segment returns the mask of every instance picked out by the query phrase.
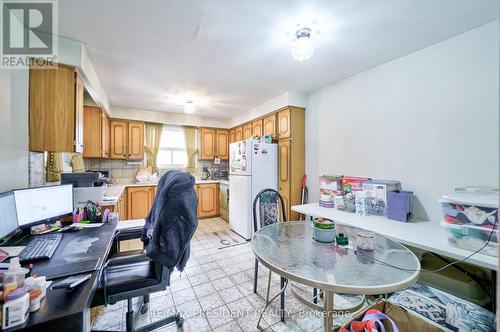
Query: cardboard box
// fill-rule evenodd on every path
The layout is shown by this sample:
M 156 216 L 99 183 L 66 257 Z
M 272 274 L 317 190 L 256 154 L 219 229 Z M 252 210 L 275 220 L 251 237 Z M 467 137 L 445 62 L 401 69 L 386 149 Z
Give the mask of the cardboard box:
M 343 175 L 336 175 L 330 176 L 324 175 L 319 178 L 320 198 L 319 205 L 323 207 L 332 208 L 334 207 L 334 197 L 342 194 L 342 181 Z
M 365 314 L 370 309 L 377 309 L 391 318 L 398 328 L 400 332 L 413 332 L 417 331 L 436 332 L 442 331 L 440 326 L 431 321 L 426 320 L 401 307 L 388 302 L 384 300 L 376 302 L 356 316 L 351 320 L 341 327 L 334 327 L 333 331 L 337 332 L 344 328 L 348 331 L 352 321 L 361 321 Z M 382 321 L 387 332 L 392 332 L 392 328 L 387 321 Z
M 344 195 L 351 192 L 362 191 L 363 189 L 363 185 L 367 180 L 368 182 L 369 178 L 363 177 L 344 177 L 342 180 L 342 194 Z

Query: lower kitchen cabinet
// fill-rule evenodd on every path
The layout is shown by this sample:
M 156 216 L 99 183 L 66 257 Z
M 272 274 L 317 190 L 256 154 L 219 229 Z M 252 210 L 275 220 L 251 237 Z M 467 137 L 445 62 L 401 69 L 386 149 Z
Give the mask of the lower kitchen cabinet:
M 110 211 L 119 212 L 119 220 L 127 220 L 142 219 L 146 218 L 154 202 L 157 192 L 157 186 L 130 186 L 125 188 L 116 205 L 108 207 Z M 205 184 L 196 184 L 195 189 L 198 199 L 198 208 L 197 212 L 200 219 L 227 215 L 228 206 L 228 189 L 222 193 L 222 198 L 219 197 L 219 183 L 207 183 Z M 224 199 L 225 204 L 220 200 Z
M 120 197 L 118 201 L 117 207 L 117 211 L 119 215 L 119 220 L 128 220 L 127 201 L 126 196 L 126 192 L 124 191 Z
M 215 217 L 219 215 L 219 187 L 217 183 L 211 183 L 207 184 L 196 184 L 195 188 L 198 198 L 198 219 L 206 218 Z
M 129 187 L 126 189 L 127 193 L 127 203 L 126 201 L 127 209 L 127 219 L 133 220 L 134 219 L 141 219 L 146 218 L 150 210 L 153 203 L 154 197 L 154 186 L 139 186 L 135 187 Z

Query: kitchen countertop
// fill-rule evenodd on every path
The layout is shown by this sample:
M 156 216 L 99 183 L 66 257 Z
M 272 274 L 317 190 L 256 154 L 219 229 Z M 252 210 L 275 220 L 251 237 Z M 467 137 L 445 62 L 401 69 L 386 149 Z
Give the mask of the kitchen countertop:
M 130 187 L 153 186 L 157 186 L 157 183 L 138 183 L 127 180 L 120 182 L 119 178 L 117 184 L 112 184 L 108 185 L 106 192 L 105 197 L 110 198 L 105 200 L 104 199 L 102 206 L 112 206 L 117 204 L 120 196 L 121 196 L 126 187 Z M 200 184 L 223 183 L 229 185 L 229 180 L 203 180 L 197 176 L 194 183 Z

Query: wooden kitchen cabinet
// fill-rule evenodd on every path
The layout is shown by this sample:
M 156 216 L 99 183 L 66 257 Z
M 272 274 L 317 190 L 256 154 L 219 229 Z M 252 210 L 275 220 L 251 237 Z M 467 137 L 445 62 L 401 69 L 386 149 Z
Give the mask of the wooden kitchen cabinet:
M 109 155 L 111 159 L 119 159 L 140 160 L 144 159 L 144 122 L 114 119 L 110 119 L 110 151 Z
M 44 69 L 34 66 L 29 69 L 29 151 L 72 152 L 83 152 L 83 95 L 84 87 L 82 81 L 74 67 L 63 65 L 56 65 L 54 69 Z
M 235 128 L 233 128 L 229 130 L 229 143 L 232 143 L 236 141 L 235 138 Z
M 200 155 L 199 159 L 205 160 L 206 159 L 214 159 L 216 154 L 216 147 L 214 143 L 216 138 L 215 133 L 215 129 L 211 128 L 200 128 L 200 145 L 199 152 L 200 150 Z
M 127 121 L 123 120 L 110 120 L 110 159 L 126 159 L 127 155 L 128 130 Z
M 101 110 L 101 157 L 106 159 L 109 158 L 110 154 L 110 121 L 108 116 L 105 111 Z
M 262 123 L 263 125 L 262 119 L 260 119 L 252 121 L 252 137 L 258 136 L 259 137 L 263 135 L 263 128 Z
M 144 159 L 144 122 L 128 121 L 128 160 L 140 160 Z
M 118 200 L 117 204 L 115 205 L 113 210 L 118 213 L 119 219 L 120 220 L 129 220 L 128 216 L 127 205 L 127 195 L 126 190 L 124 190 Z
M 239 126 L 235 128 L 235 140 L 233 141 L 237 142 L 243 140 L 243 127 L 241 126 Z
M 278 142 L 278 171 L 279 177 L 278 186 L 279 192 L 283 198 L 285 203 L 285 210 L 288 218 L 290 218 L 290 189 L 291 185 L 290 176 L 290 162 L 291 164 L 290 152 L 291 140 L 283 140 Z
M 229 134 L 228 130 L 222 129 L 218 129 L 201 127 L 200 129 L 199 142 L 199 148 L 200 154 L 199 159 L 204 160 L 218 158 L 225 160 L 229 160 Z
M 278 112 L 278 138 L 281 139 L 286 139 L 291 137 L 291 112 L 290 107 Z
M 251 138 L 252 138 L 252 124 L 251 122 L 244 125 L 243 126 L 243 140 L 245 140 Z
M 109 120 L 105 112 L 99 107 L 89 106 L 84 106 L 83 134 L 84 140 L 83 157 L 98 158 L 109 158 L 109 145 L 110 135 Z
M 287 217 L 291 220 L 298 220 L 299 214 L 291 211 L 291 206 L 301 204 L 302 179 L 305 173 L 305 165 L 304 161 L 305 155 L 305 139 L 304 112 L 304 108 L 292 107 L 290 106 L 283 109 L 278 112 L 278 118 L 279 136 L 278 147 L 279 151 L 278 156 L 279 191 L 285 201 Z
M 217 129 L 215 137 L 216 137 L 216 156 L 221 159 L 224 160 L 228 160 L 229 158 L 229 134 L 227 130 L 221 130 Z
M 285 202 L 286 213 L 288 220 L 298 220 L 299 214 L 291 211 L 291 206 L 300 204 L 301 201 L 302 179 L 305 173 L 305 109 L 293 106 L 286 106 L 260 119 L 256 119 L 246 124 L 234 128 L 235 132 L 235 141 L 250 138 L 253 136 L 271 135 L 274 140 L 278 140 L 278 173 L 279 179 L 278 183 L 279 191 Z
M 276 114 L 272 114 L 267 116 L 263 118 L 263 135 L 268 136 L 272 136 L 274 140 L 275 139 L 279 138 L 278 137 L 276 129 Z
M 118 210 L 120 220 L 129 220 L 127 206 L 127 201 L 125 193 L 125 191 L 120 197 L 117 208 Z
M 127 187 L 127 199 L 126 203 L 127 207 L 127 219 L 133 220 L 134 219 L 139 219 L 146 218 L 152 206 L 154 197 L 154 193 L 153 186 L 136 186 L 132 187 Z
M 198 218 L 206 218 L 215 217 L 219 215 L 219 195 L 218 191 L 219 189 L 217 183 L 210 183 L 208 184 L 197 184 L 195 188 L 197 194 L 198 200 Z

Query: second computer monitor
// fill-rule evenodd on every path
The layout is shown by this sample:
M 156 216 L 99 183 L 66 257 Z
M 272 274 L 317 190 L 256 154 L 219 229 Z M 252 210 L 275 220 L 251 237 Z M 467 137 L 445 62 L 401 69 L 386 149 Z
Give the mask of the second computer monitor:
M 54 221 L 55 218 L 72 213 L 73 211 L 73 190 L 72 185 L 60 185 L 58 186 L 51 186 L 25 189 L 14 191 L 18 223 L 20 227 L 47 221 Z
M 15 205 L 15 201 L 13 192 L 7 192 L 5 193 L 0 193 L 0 238 L 3 238 L 8 235 L 14 232 L 18 228 L 18 224 Z

